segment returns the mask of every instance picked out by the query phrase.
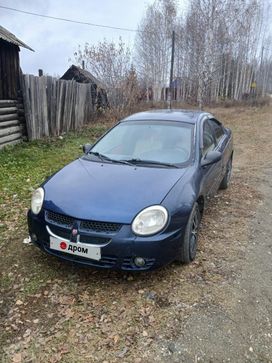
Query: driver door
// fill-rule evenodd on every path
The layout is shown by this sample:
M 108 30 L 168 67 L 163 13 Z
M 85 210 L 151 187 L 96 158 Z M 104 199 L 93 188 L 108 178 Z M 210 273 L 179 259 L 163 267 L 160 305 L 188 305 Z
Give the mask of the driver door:
M 213 196 L 217 192 L 219 183 L 220 183 L 222 174 L 222 162 L 220 159 L 217 163 L 202 167 L 203 179 L 203 191 L 207 198 Z M 202 157 L 204 157 L 208 152 L 213 150 L 217 150 L 217 144 L 214 132 L 209 123 L 208 119 L 203 122 L 203 130 L 202 135 L 203 139 Z

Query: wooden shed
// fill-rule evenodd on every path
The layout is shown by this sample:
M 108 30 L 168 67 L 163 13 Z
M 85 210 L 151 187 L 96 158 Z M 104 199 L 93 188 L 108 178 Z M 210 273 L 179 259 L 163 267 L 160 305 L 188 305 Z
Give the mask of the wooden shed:
M 23 47 L 33 51 L 29 46 L 24 43 L 2 26 L 0 26 L 0 149 L 4 146 L 16 143 L 22 139 L 24 124 L 24 115 L 22 95 L 20 89 L 20 68 L 19 55 L 20 47 Z
M 60 79 L 67 80 L 74 80 L 79 83 L 88 83 L 92 85 L 93 87 L 92 96 L 92 100 L 95 100 L 96 106 L 97 109 L 104 108 L 108 107 L 108 100 L 106 90 L 106 86 L 88 71 L 79 67 L 72 65 L 64 74 Z

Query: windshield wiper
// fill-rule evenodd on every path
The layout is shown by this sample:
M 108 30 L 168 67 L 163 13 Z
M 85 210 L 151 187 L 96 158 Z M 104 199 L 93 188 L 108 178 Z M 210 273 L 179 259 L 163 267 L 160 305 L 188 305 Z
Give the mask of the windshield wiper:
M 179 167 L 175 165 L 175 164 L 163 162 L 156 161 L 152 160 L 148 160 L 137 158 L 131 158 L 133 159 L 125 160 L 125 161 L 130 163 L 131 164 L 144 164 L 159 165 L 168 167 L 177 168 Z
M 98 157 L 101 161 L 108 161 L 114 163 L 124 164 L 129 165 L 134 165 L 128 161 L 124 160 L 120 160 L 112 159 L 109 157 L 105 155 L 98 152 L 91 151 L 90 150 L 88 154 L 94 155 Z

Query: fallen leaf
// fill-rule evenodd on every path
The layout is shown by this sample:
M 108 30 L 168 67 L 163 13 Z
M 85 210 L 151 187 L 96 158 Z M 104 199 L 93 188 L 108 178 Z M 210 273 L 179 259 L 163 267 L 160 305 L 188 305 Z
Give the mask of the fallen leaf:
M 120 339 L 119 335 L 115 335 L 113 338 L 114 344 L 117 344 Z
M 116 355 L 120 358 L 123 358 L 128 351 L 128 348 L 126 347 Z
M 73 313 L 72 309 L 69 308 L 65 310 L 63 315 L 64 315 L 69 318 L 73 317 L 74 315 L 74 311 Z
M 13 356 L 12 361 L 14 363 L 21 363 L 22 361 L 22 355 L 21 353 L 17 353 Z
M 27 329 L 23 335 L 24 338 L 28 337 L 31 333 L 31 329 Z

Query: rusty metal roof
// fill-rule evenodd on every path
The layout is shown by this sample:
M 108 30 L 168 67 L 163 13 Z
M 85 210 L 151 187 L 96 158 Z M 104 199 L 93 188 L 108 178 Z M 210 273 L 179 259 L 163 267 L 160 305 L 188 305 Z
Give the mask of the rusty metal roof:
M 24 43 L 20 40 L 13 34 L 6 29 L 4 27 L 0 26 L 0 39 L 1 39 L 9 43 L 11 43 L 20 47 L 23 47 L 32 51 L 34 51 L 33 49 Z

